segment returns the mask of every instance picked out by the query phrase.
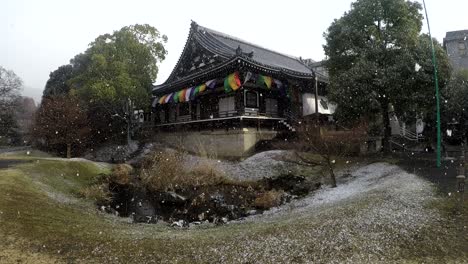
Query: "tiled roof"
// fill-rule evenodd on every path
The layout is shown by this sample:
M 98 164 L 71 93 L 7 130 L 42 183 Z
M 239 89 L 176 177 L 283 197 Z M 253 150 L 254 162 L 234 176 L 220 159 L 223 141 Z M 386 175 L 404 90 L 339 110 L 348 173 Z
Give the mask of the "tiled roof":
M 269 72 L 280 72 L 298 78 L 313 78 L 314 74 L 313 70 L 307 66 L 307 62 L 299 58 L 287 55 L 264 48 L 232 36 L 204 27 L 193 22 L 186 45 L 178 62 L 170 76 L 163 84 L 155 86 L 153 91 L 161 92 L 173 89 L 172 87 L 182 85 L 195 78 L 215 72 L 235 63 L 245 63 L 245 65 L 251 65 Z M 192 71 L 183 76 L 176 77 L 178 67 L 182 62 L 187 51 L 193 42 L 212 53 L 222 60 L 205 68 Z
M 459 31 L 454 31 L 448 32 L 446 33 L 446 37 L 444 38 L 444 42 L 452 40 L 464 40 L 468 39 L 468 30 L 461 30 Z
M 251 59 L 259 63 L 277 68 L 281 68 L 305 74 L 312 74 L 312 72 L 301 59 L 273 51 L 248 42 L 232 36 L 201 26 L 198 26 L 197 35 L 202 41 L 203 45 L 208 46 L 215 49 L 213 51 L 217 53 L 221 53 L 227 56 L 235 56 L 237 48 L 240 48 L 243 53 L 247 54 L 252 53 Z

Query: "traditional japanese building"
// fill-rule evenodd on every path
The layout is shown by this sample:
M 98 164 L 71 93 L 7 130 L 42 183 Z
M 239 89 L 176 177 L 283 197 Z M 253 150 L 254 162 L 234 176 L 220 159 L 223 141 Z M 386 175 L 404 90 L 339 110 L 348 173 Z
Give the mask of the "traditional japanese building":
M 182 54 L 172 73 L 165 82 L 153 88 L 153 115 L 152 121 L 160 139 L 175 144 L 180 144 L 188 150 L 213 152 L 221 156 L 237 157 L 247 155 L 254 150 L 255 145 L 260 141 L 273 139 L 280 133 L 295 131 L 297 125 L 301 123 L 305 116 L 313 115 L 318 107 L 321 118 L 325 121 L 335 108 L 326 101 L 326 90 L 327 76 L 312 70 L 320 65 L 311 60 L 305 60 L 276 52 L 242 40 L 229 35 L 206 28 L 192 22 L 190 32 Z
M 468 30 L 462 30 L 458 31 L 447 32 L 445 37 L 443 41 L 444 48 L 445 48 L 449 58 L 454 71 L 464 70 L 462 69 L 468 70 Z

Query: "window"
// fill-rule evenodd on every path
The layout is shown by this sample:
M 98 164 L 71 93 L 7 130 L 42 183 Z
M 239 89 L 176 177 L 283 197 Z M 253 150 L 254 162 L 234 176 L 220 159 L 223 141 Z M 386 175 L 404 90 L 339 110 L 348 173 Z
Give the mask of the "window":
M 266 114 L 270 116 L 276 117 L 278 114 L 278 103 L 276 99 L 270 98 L 266 98 L 265 101 L 265 106 Z
M 258 93 L 253 91 L 246 91 L 245 94 L 245 107 L 252 108 L 258 108 Z
M 323 109 L 328 110 L 328 105 L 327 101 L 322 98 L 320 99 L 320 103 Z
M 230 116 L 234 114 L 235 114 L 236 110 L 235 109 L 235 97 L 233 96 L 229 96 L 231 97 L 227 97 L 221 98 L 219 100 L 219 113 L 220 117 Z
M 180 103 L 179 106 L 179 116 L 183 116 L 191 114 L 190 113 L 190 107 L 189 103 Z
M 164 109 L 160 109 L 159 112 L 159 117 L 160 123 L 165 123 L 166 121 L 166 111 Z
M 466 55 L 466 43 L 464 41 L 460 41 L 458 44 L 458 47 L 459 55 Z

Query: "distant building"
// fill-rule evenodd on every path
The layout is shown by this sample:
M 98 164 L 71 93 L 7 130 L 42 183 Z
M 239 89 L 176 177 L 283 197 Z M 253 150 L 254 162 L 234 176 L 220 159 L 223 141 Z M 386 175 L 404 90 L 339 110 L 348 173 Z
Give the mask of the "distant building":
M 468 69 L 468 30 L 457 31 L 447 32 L 443 42 L 444 47 L 447 53 L 452 65 L 454 72 L 463 69 Z

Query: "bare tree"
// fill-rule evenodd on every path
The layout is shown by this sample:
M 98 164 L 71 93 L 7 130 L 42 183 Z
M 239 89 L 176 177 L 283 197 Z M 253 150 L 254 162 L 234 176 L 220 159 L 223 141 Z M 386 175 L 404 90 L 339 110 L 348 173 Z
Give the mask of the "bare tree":
M 23 84 L 21 79 L 12 71 L 4 68 L 0 66 L 0 136 L 11 136 L 13 130 L 16 126 L 16 121 L 14 116 L 17 100 L 20 96 L 20 92 L 22 88 Z
M 310 126 L 304 125 L 297 133 L 297 138 L 288 144 L 292 149 L 292 155 L 288 157 L 282 158 L 283 161 L 300 165 L 313 167 L 320 166 L 326 169 L 330 177 L 331 186 L 336 188 L 337 184 L 335 173 L 336 160 L 359 152 L 360 145 L 363 143 L 366 137 L 365 126 L 361 125 L 357 126 L 352 129 L 344 131 L 333 131 L 322 133 L 317 125 Z
M 82 144 L 86 137 L 90 133 L 88 118 L 85 110 L 75 96 L 71 95 L 60 95 L 52 97 L 46 98 L 45 97 L 36 115 L 34 128 L 33 129 L 33 134 L 37 139 L 45 141 L 49 148 L 53 145 L 61 145 L 66 146 L 67 152 L 67 158 L 71 158 L 72 144 Z

